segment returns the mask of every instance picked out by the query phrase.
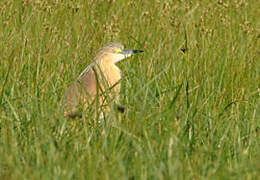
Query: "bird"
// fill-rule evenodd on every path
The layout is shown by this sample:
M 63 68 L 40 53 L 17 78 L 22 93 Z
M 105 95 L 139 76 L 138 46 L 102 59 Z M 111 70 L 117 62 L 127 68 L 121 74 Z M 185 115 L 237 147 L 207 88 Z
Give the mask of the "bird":
M 93 103 L 95 99 L 99 102 L 99 106 L 106 105 L 108 101 L 114 99 L 117 104 L 118 102 L 120 89 L 121 71 L 116 64 L 120 61 L 134 54 L 143 52 L 143 50 L 139 50 L 125 49 L 123 45 L 117 42 L 113 42 L 106 45 L 97 52 L 92 61 L 81 73 L 78 77 L 76 81 L 69 85 L 66 90 L 64 96 L 64 102 L 65 106 L 64 111 L 64 116 L 71 118 L 80 117 L 82 113 L 79 110 L 79 106 L 83 104 L 83 109 L 87 108 Z M 118 111 L 123 111 L 122 107 L 118 106 Z

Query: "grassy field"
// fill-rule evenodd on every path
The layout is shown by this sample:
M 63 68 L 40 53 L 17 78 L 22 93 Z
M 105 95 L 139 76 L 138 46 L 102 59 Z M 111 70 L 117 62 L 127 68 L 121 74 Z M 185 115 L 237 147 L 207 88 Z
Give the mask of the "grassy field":
M 67 1 L 1 0 L 0 6 L 0 179 L 216 179 L 256 179 L 260 177 L 260 13 L 260 0 L 212 1 L 207 0 L 183 1 L 161 1 L 157 0 L 145 1 L 108 0 L 92 1 Z M 106 116 L 105 121 L 98 123 L 88 111 L 82 119 L 71 120 L 63 117 L 62 97 L 67 86 L 76 79 L 81 72 L 91 61 L 98 49 L 109 42 L 119 42 L 130 48 L 142 49 L 146 52 L 129 58 L 118 64 L 123 73 L 120 103 L 126 107 L 125 114 L 120 114 L 113 110 Z

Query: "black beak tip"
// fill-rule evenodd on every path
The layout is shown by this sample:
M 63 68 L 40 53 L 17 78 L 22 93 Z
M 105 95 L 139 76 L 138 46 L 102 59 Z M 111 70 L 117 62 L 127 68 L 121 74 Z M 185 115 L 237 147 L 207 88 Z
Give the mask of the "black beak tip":
M 141 53 L 145 51 L 142 50 L 133 50 L 133 53 Z

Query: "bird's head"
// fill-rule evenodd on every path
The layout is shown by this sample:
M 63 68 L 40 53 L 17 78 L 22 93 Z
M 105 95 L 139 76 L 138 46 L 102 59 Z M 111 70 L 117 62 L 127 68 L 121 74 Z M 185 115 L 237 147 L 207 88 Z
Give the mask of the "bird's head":
M 95 61 L 107 61 L 105 62 L 114 64 L 128 57 L 129 57 L 134 54 L 144 52 L 141 50 L 137 50 L 125 49 L 123 45 L 119 43 L 109 43 L 100 50 L 97 54 L 95 58 Z

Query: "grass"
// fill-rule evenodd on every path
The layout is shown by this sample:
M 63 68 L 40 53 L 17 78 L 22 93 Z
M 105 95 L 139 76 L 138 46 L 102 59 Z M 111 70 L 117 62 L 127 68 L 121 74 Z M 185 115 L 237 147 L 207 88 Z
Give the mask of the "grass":
M 0 5 L 0 131 L 0 179 L 257 179 L 260 175 L 260 70 L 260 40 L 259 1 L 206 1 L 112 1 L 37 1 L 1 0 Z M 129 58 L 118 65 L 122 70 L 123 74 L 120 103 L 126 107 L 125 114 L 119 114 L 114 111 L 106 115 L 106 121 L 98 124 L 87 111 L 82 120 L 70 120 L 63 117 L 62 96 L 67 85 L 75 80 L 80 73 L 90 62 L 96 51 L 105 44 L 116 40 L 130 48 L 143 49 L 145 53 Z

